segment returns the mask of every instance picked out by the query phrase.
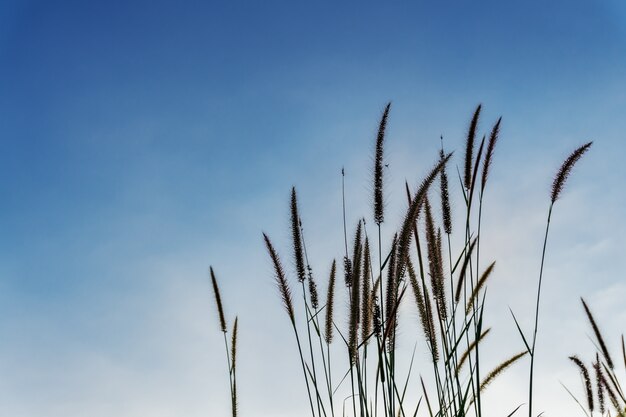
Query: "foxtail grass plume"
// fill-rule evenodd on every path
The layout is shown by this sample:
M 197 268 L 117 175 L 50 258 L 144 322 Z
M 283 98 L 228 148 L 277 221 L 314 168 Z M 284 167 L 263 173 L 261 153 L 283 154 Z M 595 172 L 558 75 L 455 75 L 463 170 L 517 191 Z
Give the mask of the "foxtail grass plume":
M 412 238 L 413 229 L 421 207 L 427 194 L 429 187 L 452 156 L 452 153 L 449 153 L 434 166 L 428 174 L 422 181 L 417 190 L 406 212 L 400 232 L 398 236 L 396 262 L 395 272 L 400 279 L 403 276 Z
M 428 198 L 425 198 L 424 207 L 426 226 L 426 232 L 427 248 L 432 291 L 436 302 L 437 310 L 441 319 L 445 320 L 447 317 L 447 313 L 445 292 L 443 266 L 441 260 L 439 244 L 434 224 L 431 207 Z
M 370 269 L 370 251 L 368 238 L 366 236 L 363 251 L 363 270 L 361 304 L 361 330 L 362 340 L 364 344 L 367 342 L 372 329 L 372 296 L 370 286 L 371 286 Z
M 596 384 L 598 400 L 598 407 L 601 415 L 604 415 L 606 409 L 603 385 L 603 378 L 601 369 L 600 364 L 599 356 L 600 355 L 596 354 L 596 360 L 593 364 L 594 371 L 596 379 Z
M 594 142 L 588 142 L 575 150 L 568 156 L 559 169 L 554 179 L 551 192 L 551 203 L 553 204 L 559 197 L 572 170 L 577 161 L 584 155 Z
M 602 352 L 604 358 L 610 369 L 614 369 L 614 364 L 606 346 L 604 339 L 589 308 L 583 298 L 580 299 L 582 303 L 586 314 L 591 325 L 597 340 Z
M 282 298 L 283 304 L 293 326 L 295 326 L 295 317 L 291 293 L 291 291 L 288 285 L 282 264 L 279 257 L 272 244 L 268 236 L 263 232 L 264 241 L 274 267 L 276 283 Z
M 300 224 L 300 219 L 298 210 L 296 188 L 292 187 L 290 208 L 291 214 L 291 223 L 293 247 L 294 258 L 298 280 L 299 282 L 303 282 L 306 278 L 306 274 L 301 233 Z
M 482 391 L 499 375 L 521 358 L 529 352 L 525 351 L 519 353 L 515 355 L 503 362 L 490 372 L 485 379 L 481 382 L 480 389 Z
M 333 339 L 333 321 L 334 299 L 334 291 L 336 275 L 336 260 L 333 260 L 330 273 L 327 294 L 326 308 L 325 323 L 325 340 L 327 344 L 331 343 Z
M 350 290 L 350 301 L 349 324 L 349 341 L 348 339 L 351 363 L 355 362 L 357 358 L 359 321 L 360 317 L 360 294 L 361 290 L 360 281 L 360 268 L 362 253 L 362 245 L 359 241 L 358 245 L 355 244 L 354 265 Z M 354 239 L 356 243 L 360 238 L 361 222 L 357 228 L 357 238 Z
M 345 283 L 347 287 L 351 287 L 352 273 L 352 263 L 348 257 L 344 255 L 344 273 Z
M 220 330 L 225 333 L 227 332 L 227 327 L 223 307 L 220 293 L 216 278 L 212 267 L 210 267 L 210 272 L 212 283 L 215 300 L 217 308 L 220 325 Z
M 468 303 L 467 302 L 466 314 L 470 314 L 469 313 L 476 302 L 481 289 L 483 288 L 487 280 L 493 271 L 496 263 L 494 260 L 487 268 L 480 277 L 471 294 Z
M 470 189 L 472 182 L 473 155 L 475 138 L 477 127 L 482 105 L 480 103 L 474 112 L 468 131 L 466 141 L 465 159 L 464 178 L 464 187 L 468 190 Z
M 589 412 L 593 414 L 594 408 L 594 403 L 592 385 L 588 370 L 582 361 L 575 355 L 568 358 L 578 367 L 584 382 L 587 399 L 587 403 Z
M 356 230 L 353 245 L 353 251 L 351 272 L 349 282 L 349 286 L 353 285 L 355 280 L 358 280 L 361 272 L 362 231 L 362 222 L 363 221 L 359 220 Z
M 374 176 L 374 219 L 376 224 L 380 225 L 384 220 L 384 199 L 383 194 L 384 190 L 383 175 L 384 153 L 384 142 L 386 126 L 391 103 L 389 102 L 386 106 L 380 122 L 376 142 Z
M 373 322 L 373 331 L 375 335 L 379 338 L 381 337 L 382 329 L 382 325 L 381 312 L 380 307 L 378 303 L 374 303 Z
M 238 321 L 238 317 L 236 317 L 234 322 L 231 343 L 231 369 L 230 371 L 232 375 L 232 416 L 237 417 L 238 411 L 237 391 L 236 378 L 236 367 L 237 349 Z
M 483 166 L 481 186 L 481 193 L 484 192 L 490 169 L 492 162 L 494 152 L 499 136 L 501 120 L 502 118 L 500 117 L 495 124 L 492 129 L 489 139 L 486 152 Z
M 452 221 L 451 208 L 449 199 L 448 180 L 445 167 L 442 167 L 440 175 L 440 189 L 441 205 L 443 225 L 445 233 L 449 235 L 452 233 Z M 443 160 L 445 157 L 444 151 L 442 148 L 440 151 L 440 160 Z
M 491 328 L 489 328 L 481 334 L 477 340 L 476 339 L 471 342 L 468 347 L 463 353 L 458 361 L 455 371 L 455 375 L 458 375 L 466 362 L 468 360 L 471 353 L 474 349 L 490 332 Z
M 308 267 L 309 271 L 308 276 L 309 292 L 311 304 L 311 307 L 315 310 L 317 310 L 319 306 L 319 299 L 316 282 L 315 281 L 312 273 L 310 267 Z
M 623 416 L 623 411 L 620 407 L 618 401 L 617 396 L 613 389 L 607 380 L 601 367 L 602 366 L 599 361 L 599 357 L 596 357 L 596 371 L 599 378 L 599 382 L 598 387 L 603 387 L 601 388 L 608 396 L 609 400 L 614 407 L 618 413 L 618 415 Z
M 427 344 L 430 347 L 435 363 L 438 359 L 438 349 L 434 326 L 434 323 L 431 316 L 433 312 L 428 312 L 426 307 L 425 296 L 421 288 L 412 263 L 409 259 L 407 262 L 407 270 L 409 277 L 410 284 L 412 288 L 417 307 L 421 325 Z
M 235 320 L 233 326 L 231 342 L 231 371 L 234 372 L 236 368 L 237 348 L 237 337 L 238 321 L 238 317 L 235 317 Z

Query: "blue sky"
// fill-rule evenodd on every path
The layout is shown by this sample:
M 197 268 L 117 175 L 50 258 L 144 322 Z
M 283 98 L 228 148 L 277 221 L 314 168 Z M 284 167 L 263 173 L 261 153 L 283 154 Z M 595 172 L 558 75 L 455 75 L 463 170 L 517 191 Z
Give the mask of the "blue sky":
M 566 315 L 583 351 L 587 346 L 577 296 L 588 293 L 615 331 L 619 332 L 619 294 L 626 294 L 617 264 L 624 237 L 626 97 L 626 7 L 618 1 L 577 1 L 465 2 L 444 5 L 426 2 L 296 4 L 292 2 L 64 2 L 4 1 L 0 6 L 0 375 L 0 414 L 16 416 L 191 416 L 223 413 L 228 407 L 221 348 L 206 272 L 209 264 L 217 268 L 230 314 L 239 313 L 242 327 L 242 410 L 251 415 L 288 415 L 299 409 L 300 381 L 290 368 L 293 346 L 276 343 L 288 335 L 260 238 L 261 229 L 268 231 L 287 252 L 287 195 L 292 184 L 299 187 L 313 251 L 318 253 L 317 270 L 325 271 L 332 257 L 341 254 L 341 241 L 327 243 L 326 236 L 337 232 L 339 169 L 347 167 L 351 218 L 369 214 L 369 164 L 376 123 L 386 101 L 393 100 L 389 137 L 390 187 L 390 225 L 400 220 L 403 179 L 416 181 L 433 159 L 442 133 L 449 148 L 459 148 L 472 110 L 480 101 L 485 106 L 483 130 L 503 115 L 503 137 L 494 171 L 493 220 L 494 251 L 504 259 L 502 288 L 494 284 L 494 310 L 518 307 L 522 318 L 531 298 L 520 282 L 536 270 L 541 224 L 552 174 L 568 151 L 591 138 L 597 142 L 568 190 L 554 236 L 553 287 L 546 287 L 547 310 L 555 309 L 554 319 L 546 319 L 546 338 L 556 334 Z M 285 353 L 284 382 L 275 383 L 296 399 L 276 405 L 276 393 L 264 390 L 270 370 L 261 359 L 280 351 Z M 576 375 L 563 358 L 571 353 L 571 339 L 557 338 L 546 373 L 577 384 Z M 546 388 L 545 408 L 554 412 L 573 406 L 554 378 Z M 516 400 L 516 379 L 509 380 L 505 394 Z M 519 290 L 507 299 L 506 285 Z

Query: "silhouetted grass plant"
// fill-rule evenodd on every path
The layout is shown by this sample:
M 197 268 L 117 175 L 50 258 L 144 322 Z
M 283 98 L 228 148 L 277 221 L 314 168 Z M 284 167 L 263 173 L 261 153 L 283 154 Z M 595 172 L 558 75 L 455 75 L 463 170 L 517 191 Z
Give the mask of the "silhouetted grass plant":
M 454 225 L 450 201 L 448 172 L 452 154 L 445 151 L 443 142 L 432 167 L 414 189 L 406 182 L 407 208 L 401 224 L 386 231 L 393 237 L 389 246 L 383 245 L 382 233 L 385 225 L 385 141 L 391 106 L 391 102 L 384 107 L 376 136 L 373 172 L 372 219 L 376 227 L 376 237 L 368 235 L 366 218 L 358 218 L 352 240 L 349 244 L 345 205 L 345 173 L 342 168 L 343 237 L 344 241 L 343 272 L 348 311 L 346 323 L 336 318 L 336 286 L 337 262 L 332 260 L 325 301 L 321 303 L 308 257 L 295 187 L 291 190 L 290 218 L 294 272 L 301 289 L 302 302 L 297 304 L 300 321 L 296 321 L 296 308 L 287 276 L 278 253 L 267 235 L 262 235 L 274 269 L 276 284 L 295 337 L 312 417 L 344 416 L 375 417 L 416 416 L 421 409 L 430 416 L 482 416 L 484 407 L 481 395 L 502 373 L 526 356 L 530 356 L 529 413 L 532 417 L 533 371 L 539 314 L 539 306 L 548 232 L 552 211 L 575 164 L 590 147 L 589 143 L 575 150 L 559 169 L 553 183 L 538 282 L 533 336 L 529 344 L 515 317 L 513 318 L 522 337 L 524 350 L 504 356 L 496 367 L 484 373 L 480 348 L 492 330 L 483 326 L 488 285 L 495 272 L 495 261 L 481 265 L 481 222 L 488 181 L 500 134 L 502 118 L 498 119 L 476 148 L 482 105 L 476 106 L 466 134 L 463 170 L 458 179 L 465 210 L 458 212 L 462 225 Z M 420 393 L 411 384 L 414 357 L 410 358 L 408 368 L 398 369 L 397 345 L 400 305 L 413 299 L 431 365 L 430 389 L 420 374 Z M 603 348 L 602 366 L 598 365 L 597 375 L 610 401 L 623 399 L 609 371 L 614 368 Z M 236 398 L 234 371 L 235 337 L 232 339 L 233 358 L 229 358 L 234 414 Z M 217 285 L 213 278 L 221 330 L 227 332 Z M 453 231 L 463 236 L 460 251 L 452 251 Z M 334 357 L 342 349 L 345 355 L 338 363 L 348 365 L 337 374 Z M 346 383 L 349 396 L 336 398 L 341 387 L 346 391 Z M 520 405 L 510 411 L 509 417 L 520 409 Z M 438 194 L 432 188 L 439 181 Z M 440 207 L 440 217 L 432 207 Z M 303 344 L 300 334 L 307 334 Z
M 581 302 L 587 319 L 593 332 L 592 342 L 596 349 L 595 360 L 587 366 L 577 355 L 568 357 L 578 369 L 582 380 L 585 398 L 582 402 L 566 388 L 570 394 L 581 408 L 585 415 L 590 417 L 594 415 L 607 416 L 614 415 L 622 417 L 626 417 L 626 398 L 620 382 L 614 360 L 607 347 L 605 340 L 595 319 L 587 303 L 581 297 Z M 621 361 L 626 369 L 626 348 L 624 342 L 624 335 L 621 334 Z M 593 369 L 593 377 L 589 371 Z

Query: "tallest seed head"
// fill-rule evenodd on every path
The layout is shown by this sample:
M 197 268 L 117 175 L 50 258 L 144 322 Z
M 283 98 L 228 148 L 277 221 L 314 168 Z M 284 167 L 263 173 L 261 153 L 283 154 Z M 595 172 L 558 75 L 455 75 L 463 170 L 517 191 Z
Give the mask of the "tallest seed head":
M 573 168 L 576 163 L 591 146 L 593 142 L 588 142 L 573 151 L 563 163 L 554 179 L 551 192 L 551 203 L 553 204 L 558 199 Z
M 391 103 L 389 102 L 386 106 L 380 121 L 376 142 L 375 157 L 374 180 L 374 220 L 379 226 L 384 220 L 384 211 L 383 188 L 383 168 L 384 146 L 384 142 L 386 126 Z
M 291 225 L 292 231 L 293 249 L 298 280 L 299 282 L 303 282 L 306 277 L 305 263 L 303 253 L 302 238 L 300 226 L 300 220 L 297 203 L 297 196 L 295 187 L 292 187 L 290 210 L 291 212 Z

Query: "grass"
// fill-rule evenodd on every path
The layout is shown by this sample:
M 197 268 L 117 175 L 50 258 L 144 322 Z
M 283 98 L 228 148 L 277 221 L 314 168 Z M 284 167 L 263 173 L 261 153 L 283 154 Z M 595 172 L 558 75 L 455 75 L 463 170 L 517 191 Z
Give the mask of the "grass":
M 603 336 L 588 304 L 581 297 L 581 302 L 587 319 L 593 332 L 593 337 L 592 341 L 596 349 L 596 354 L 594 360 L 590 362 L 588 367 L 577 355 L 568 357 L 578 369 L 581 375 L 586 399 L 582 402 L 568 391 L 579 405 L 586 416 L 590 417 L 594 414 L 604 416 L 612 415 L 611 410 L 618 416 L 622 417 L 626 416 L 626 399 L 613 358 L 608 349 Z M 619 361 L 626 369 L 626 349 L 624 341 L 624 335 L 621 334 L 621 356 Z
M 496 262 L 481 252 L 481 227 L 483 207 L 487 199 L 489 176 L 499 141 L 502 119 L 497 119 L 488 134 L 477 140 L 482 106 L 478 106 L 471 117 L 464 145 L 463 172 L 457 173 L 464 210 L 452 214 L 449 191 L 449 173 L 452 154 L 445 151 L 443 141 L 431 168 L 416 186 L 406 185 L 407 207 L 402 223 L 390 229 L 385 222 L 385 143 L 392 103 L 384 107 L 375 141 L 371 214 L 359 220 L 349 238 L 343 189 L 343 236 L 345 252 L 342 256 L 343 290 L 337 281 L 338 259 L 331 261 L 325 301 L 321 301 L 307 253 L 296 188 L 292 189 L 290 202 L 291 254 L 296 280 L 291 284 L 278 252 L 267 234 L 262 236 L 273 267 L 276 284 L 296 342 L 310 413 L 313 417 L 346 416 L 372 417 L 376 416 L 483 416 L 485 406 L 482 394 L 507 370 L 529 356 L 528 415 L 533 417 L 534 361 L 536 354 L 543 273 L 550 222 L 554 208 L 575 165 L 590 147 L 590 142 L 577 149 L 563 162 L 553 181 L 538 279 L 532 338 L 527 338 L 513 314 L 513 322 L 521 336 L 520 350 L 503 355 L 499 365 L 485 371 L 481 348 L 493 330 L 484 327 L 488 285 L 496 270 Z M 431 364 L 429 368 L 420 371 L 418 396 L 409 381 L 416 380 L 412 359 L 400 358 L 397 342 L 401 303 L 412 303 L 419 318 L 421 332 Z M 220 326 L 226 345 L 233 411 L 236 416 L 235 356 L 236 332 L 232 337 L 230 355 L 223 311 L 216 282 L 211 269 Z M 603 350 L 599 374 L 606 379 L 603 392 L 613 401 L 610 389 L 614 387 L 615 401 L 625 399 L 612 383 L 611 367 Z M 347 324 L 337 319 L 336 298 L 341 288 L 347 301 Z M 460 236 L 463 243 L 457 251 L 452 251 L 453 236 Z M 383 227 L 393 237 L 390 245 L 383 245 Z M 373 219 L 374 230 L 367 230 L 368 218 Z M 421 375 L 426 372 L 430 374 L 428 386 Z M 295 292 L 300 292 L 301 302 L 294 302 Z M 521 405 L 510 410 L 509 417 L 521 409 Z M 337 369 L 336 363 L 347 365 Z

